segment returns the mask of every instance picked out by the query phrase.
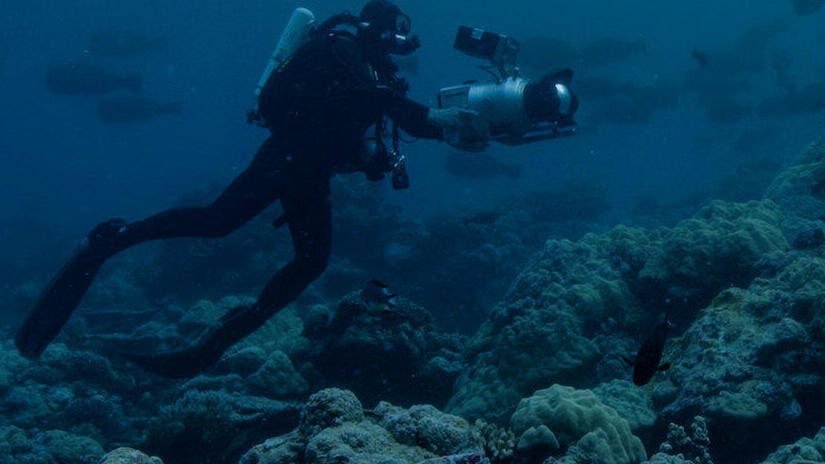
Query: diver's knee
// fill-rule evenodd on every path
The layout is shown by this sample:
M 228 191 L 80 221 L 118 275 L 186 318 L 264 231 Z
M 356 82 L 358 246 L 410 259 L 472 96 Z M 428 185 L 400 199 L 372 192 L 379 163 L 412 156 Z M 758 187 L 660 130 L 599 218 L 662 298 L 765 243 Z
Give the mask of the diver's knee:
M 233 232 L 239 228 L 232 225 L 218 222 L 219 223 L 214 223 L 204 230 L 204 234 L 205 238 L 221 238 L 229 235 Z
M 88 233 L 87 238 L 89 246 L 95 252 L 102 255 L 109 256 L 114 254 L 121 250 L 124 246 L 122 236 L 129 224 L 123 219 L 111 219 L 100 223 L 96 226 Z
M 207 209 L 205 213 L 205 224 L 203 228 L 203 233 L 206 238 L 221 238 L 229 235 L 241 227 L 245 221 L 224 214 L 220 214 Z

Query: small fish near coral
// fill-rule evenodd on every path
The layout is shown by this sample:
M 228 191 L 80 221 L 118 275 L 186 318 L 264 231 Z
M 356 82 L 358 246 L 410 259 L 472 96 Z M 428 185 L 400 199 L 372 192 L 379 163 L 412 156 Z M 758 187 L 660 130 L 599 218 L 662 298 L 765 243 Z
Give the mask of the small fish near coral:
M 659 364 L 661 360 L 663 351 L 665 344 L 668 330 L 675 326 L 666 318 L 665 321 L 655 328 L 653 333 L 645 340 L 639 349 L 634 360 L 628 358 L 623 356 L 623 360 L 630 366 L 633 367 L 633 382 L 638 386 L 646 385 L 652 378 L 657 371 L 665 371 L 671 367 L 670 363 Z
M 362 290 L 362 297 L 367 304 L 368 310 L 371 314 L 380 315 L 397 312 L 396 306 L 398 301 L 398 297 L 390 291 L 388 285 L 377 280 L 371 280 L 366 284 Z

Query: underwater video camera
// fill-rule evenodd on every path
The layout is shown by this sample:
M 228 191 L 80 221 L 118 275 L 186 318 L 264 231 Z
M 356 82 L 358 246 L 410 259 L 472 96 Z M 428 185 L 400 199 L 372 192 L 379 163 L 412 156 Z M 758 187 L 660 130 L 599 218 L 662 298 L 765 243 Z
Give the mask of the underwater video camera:
M 517 61 L 520 46 L 518 41 L 508 36 L 460 25 L 454 44 L 454 48 L 470 56 L 488 60 L 490 65 L 480 67 L 494 75 L 495 80 L 488 82 L 471 81 L 461 85 L 442 88 L 437 95 L 439 108 L 460 107 L 476 111 L 489 126 L 490 139 L 510 146 L 575 134 L 575 123 L 572 118 L 578 106 L 578 100 L 568 88 L 574 72 L 569 69 L 546 75 L 537 80 L 526 79 L 519 76 Z M 446 141 L 459 149 L 471 136 L 458 131 L 445 133 Z

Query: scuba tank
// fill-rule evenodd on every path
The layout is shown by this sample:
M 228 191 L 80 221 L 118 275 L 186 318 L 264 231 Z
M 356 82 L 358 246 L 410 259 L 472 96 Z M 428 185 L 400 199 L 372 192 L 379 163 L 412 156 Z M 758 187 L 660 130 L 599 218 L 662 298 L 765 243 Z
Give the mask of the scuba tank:
M 268 127 L 260 106 L 260 98 L 273 75 L 288 63 L 298 49 L 310 40 L 311 36 L 320 32 L 331 32 L 336 26 L 345 25 L 357 26 L 357 18 L 347 13 L 337 15 L 318 25 L 312 12 L 305 8 L 297 8 L 293 12 L 270 57 L 266 67 L 255 88 L 256 108 L 247 112 L 247 123 L 256 123 L 262 127 Z M 406 158 L 399 150 L 400 134 L 397 126 L 393 123 L 391 134 L 391 148 L 383 141 L 390 135 L 387 130 L 385 115 L 374 126 L 375 136 L 364 138 L 358 157 L 358 165 L 340 167 L 338 172 L 345 173 L 363 169 L 369 180 L 380 180 L 390 171 L 393 189 L 406 189 L 409 185 L 409 179 L 406 170 Z M 406 82 L 402 79 L 394 79 L 391 85 L 406 92 Z M 380 80 L 377 72 L 373 70 L 375 79 Z M 352 34 L 341 32 L 355 38 Z
M 249 111 L 247 117 L 247 123 L 257 122 L 263 124 L 259 109 L 257 100 L 272 74 L 289 59 L 300 46 L 308 40 L 311 32 L 315 25 L 315 16 L 311 11 L 305 8 L 296 8 L 293 12 L 275 47 L 263 72 L 254 90 L 256 101 L 255 108 Z

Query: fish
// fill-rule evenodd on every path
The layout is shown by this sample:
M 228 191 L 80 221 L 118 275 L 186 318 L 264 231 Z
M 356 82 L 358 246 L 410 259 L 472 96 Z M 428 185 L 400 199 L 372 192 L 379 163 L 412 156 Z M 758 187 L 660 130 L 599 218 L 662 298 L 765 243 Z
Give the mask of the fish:
M 487 179 L 497 177 L 505 177 L 515 179 L 521 177 L 521 166 L 517 164 L 505 163 L 500 161 L 494 157 L 486 154 L 482 154 L 450 153 L 446 158 L 444 167 L 451 176 L 475 179 Z
M 397 312 L 398 297 L 390 291 L 388 285 L 380 281 L 374 279 L 367 282 L 361 292 L 362 297 L 368 306 L 368 310 L 371 314 L 380 315 Z
M 638 386 L 646 385 L 658 371 L 665 371 L 671 367 L 671 363 L 660 364 L 668 330 L 675 326 L 666 318 L 664 322 L 657 326 L 654 331 L 643 343 L 639 349 L 634 360 L 628 358 L 623 356 L 622 359 L 631 367 L 633 367 L 633 382 Z
M 102 66 L 83 63 L 74 63 L 65 65 L 52 66 L 46 74 L 45 81 L 47 89 L 53 93 L 67 95 L 99 95 L 109 93 L 115 90 L 123 88 L 135 93 L 140 93 L 142 80 L 139 74 L 128 76 L 123 76 L 106 71 Z
M 692 52 L 691 56 L 697 63 L 701 67 L 707 67 L 710 59 L 708 53 L 699 50 L 694 48 Z
M 808 15 L 813 14 L 819 11 L 825 3 L 825 0 L 791 0 L 792 5 L 795 13 L 800 16 Z
M 173 115 L 179 115 L 182 111 L 182 106 L 179 102 L 175 102 L 162 104 L 151 98 L 136 96 L 125 96 L 121 97 L 114 97 L 105 99 L 99 102 L 97 110 L 97 115 L 100 120 L 109 123 L 123 123 L 150 120 L 164 114 Z
M 100 32 L 91 37 L 87 50 L 90 54 L 107 57 L 124 58 L 137 56 L 151 52 L 156 52 L 165 50 L 168 46 L 168 41 L 164 38 L 150 38 L 137 32 L 124 30 L 114 30 L 112 31 Z

